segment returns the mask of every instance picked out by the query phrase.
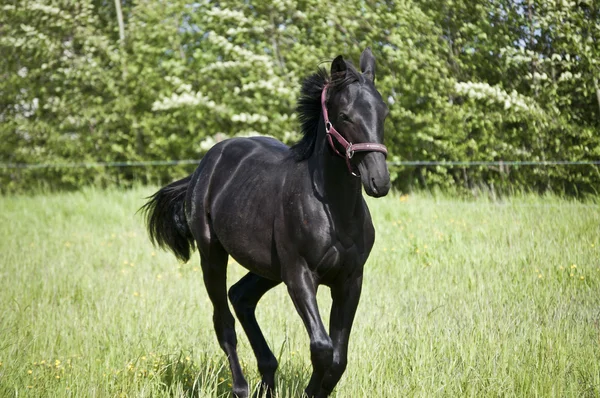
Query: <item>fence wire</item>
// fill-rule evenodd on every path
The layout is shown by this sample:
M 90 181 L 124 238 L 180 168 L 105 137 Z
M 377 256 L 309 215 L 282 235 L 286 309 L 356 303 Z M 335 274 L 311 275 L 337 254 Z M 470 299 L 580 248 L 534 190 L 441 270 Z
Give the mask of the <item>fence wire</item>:
M 139 167 L 170 166 L 194 164 L 198 164 L 202 159 L 184 159 L 182 160 L 163 160 L 141 161 L 93 162 L 57 163 L 37 163 L 33 164 L 25 163 L 0 163 L 0 169 L 35 169 L 58 168 L 85 168 L 108 167 Z M 427 166 L 458 167 L 487 166 L 489 167 L 494 166 L 500 167 L 509 166 L 534 166 L 587 165 L 600 165 L 600 160 L 580 161 L 557 160 L 551 161 L 434 161 L 387 161 L 388 166 L 408 167 Z

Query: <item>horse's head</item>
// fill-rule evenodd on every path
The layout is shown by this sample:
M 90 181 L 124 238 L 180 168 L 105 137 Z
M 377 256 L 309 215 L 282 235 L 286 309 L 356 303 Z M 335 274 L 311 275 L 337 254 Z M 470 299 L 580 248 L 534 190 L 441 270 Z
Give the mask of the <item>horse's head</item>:
M 344 138 L 340 139 L 333 134 L 328 135 L 334 138 L 334 146 L 344 145 L 343 140 L 350 144 L 350 150 L 343 154 L 352 173 L 360 176 L 363 185 L 367 194 L 374 197 L 380 197 L 386 195 L 390 188 L 390 176 L 386 162 L 386 150 L 383 145 L 384 135 L 384 121 L 389 111 L 380 94 L 374 86 L 375 74 L 375 58 L 368 47 L 360 56 L 360 68 L 362 73 L 359 73 L 340 56 L 336 57 L 331 66 L 331 84 L 332 88 L 327 107 L 330 125 L 326 127 Z M 352 146 L 358 149 L 352 151 Z M 343 153 L 335 149 L 339 154 Z

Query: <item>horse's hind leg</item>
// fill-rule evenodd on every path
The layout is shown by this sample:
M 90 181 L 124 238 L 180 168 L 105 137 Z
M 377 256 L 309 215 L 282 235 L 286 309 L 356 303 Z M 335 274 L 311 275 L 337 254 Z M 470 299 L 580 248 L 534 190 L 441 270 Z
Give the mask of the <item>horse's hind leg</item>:
M 219 344 L 228 357 L 229 362 L 232 375 L 233 387 L 233 391 L 236 397 L 241 398 L 247 398 L 249 394 L 248 384 L 243 375 L 236 350 L 237 344 L 237 340 L 234 325 L 234 318 L 229 308 L 227 300 L 227 293 L 226 278 L 228 254 L 218 242 L 211 242 L 208 246 L 199 245 L 204 282 L 210 299 L 214 308 L 213 318 L 214 326 Z
M 275 374 L 278 364 L 263 335 L 255 317 L 255 311 L 257 303 L 266 292 L 280 283 L 276 281 L 270 280 L 250 272 L 237 282 L 229 291 L 229 297 L 239 320 L 247 335 L 258 362 L 258 368 L 262 378 L 261 388 L 257 395 L 261 397 L 265 394 L 269 398 L 272 396 L 275 382 Z

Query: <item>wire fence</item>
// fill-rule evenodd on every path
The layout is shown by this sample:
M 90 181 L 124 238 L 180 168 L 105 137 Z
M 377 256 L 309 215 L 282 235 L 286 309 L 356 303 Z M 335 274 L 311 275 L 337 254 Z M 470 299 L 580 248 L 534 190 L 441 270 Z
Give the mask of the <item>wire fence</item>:
M 201 159 L 186 159 L 182 160 L 168 160 L 162 161 L 158 160 L 154 161 L 132 161 L 110 162 L 87 162 L 65 163 L 38 163 L 34 164 L 20 163 L 0 163 L 0 169 L 33 169 L 56 168 L 84 168 L 107 167 L 135 167 L 158 166 L 170 166 L 192 164 L 198 164 Z
M 0 170 L 21 169 L 68 169 L 79 168 L 83 169 L 100 168 L 156 167 L 163 166 L 198 165 L 202 159 L 180 159 L 178 160 L 121 161 L 103 162 L 44 163 L 0 163 Z M 506 161 L 502 160 L 496 161 L 438 161 L 420 160 L 408 161 L 387 161 L 388 166 L 405 167 L 431 167 L 435 166 L 448 167 L 470 167 L 474 166 L 497 167 L 502 171 L 505 167 L 534 166 L 600 166 L 600 160 L 573 161 L 565 160 L 539 161 Z M 435 206 L 461 206 L 499 209 L 530 208 L 546 208 L 550 209 L 565 208 L 588 208 L 596 211 L 600 210 L 600 203 L 583 203 L 579 202 L 565 203 L 516 203 L 501 201 L 495 201 L 487 203 L 459 202 L 454 201 L 448 202 L 436 201 Z
M 86 162 L 64 163 L 37 163 L 33 164 L 25 163 L 0 163 L 0 169 L 34 169 L 57 168 L 85 168 L 108 167 L 141 167 L 170 166 L 194 164 L 198 164 L 202 159 L 185 159 L 181 160 L 172 160 L 132 161 L 110 162 Z M 499 167 L 510 166 L 534 166 L 587 165 L 600 165 L 600 160 L 580 161 L 557 160 L 551 161 L 443 161 L 424 161 L 387 161 L 388 166 L 410 167 L 425 166 L 465 167 L 480 166 L 495 166 Z

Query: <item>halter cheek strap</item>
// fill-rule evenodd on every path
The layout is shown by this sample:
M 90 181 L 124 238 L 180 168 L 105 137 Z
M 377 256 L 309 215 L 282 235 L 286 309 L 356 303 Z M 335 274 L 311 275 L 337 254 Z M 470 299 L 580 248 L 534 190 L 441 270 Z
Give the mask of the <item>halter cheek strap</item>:
M 326 84 L 323 89 L 321 96 L 322 111 L 325 124 L 326 134 L 329 145 L 337 155 L 345 159 L 349 171 L 353 176 L 358 177 L 359 175 L 353 171 L 353 170 L 350 160 L 353 156 L 355 152 L 381 152 L 387 157 L 388 150 L 383 144 L 375 143 L 359 143 L 353 144 L 340 135 L 330 122 L 326 105 L 326 103 L 328 84 Z M 345 152 L 344 154 L 340 153 L 334 144 L 333 139 L 334 139 L 343 147 Z

